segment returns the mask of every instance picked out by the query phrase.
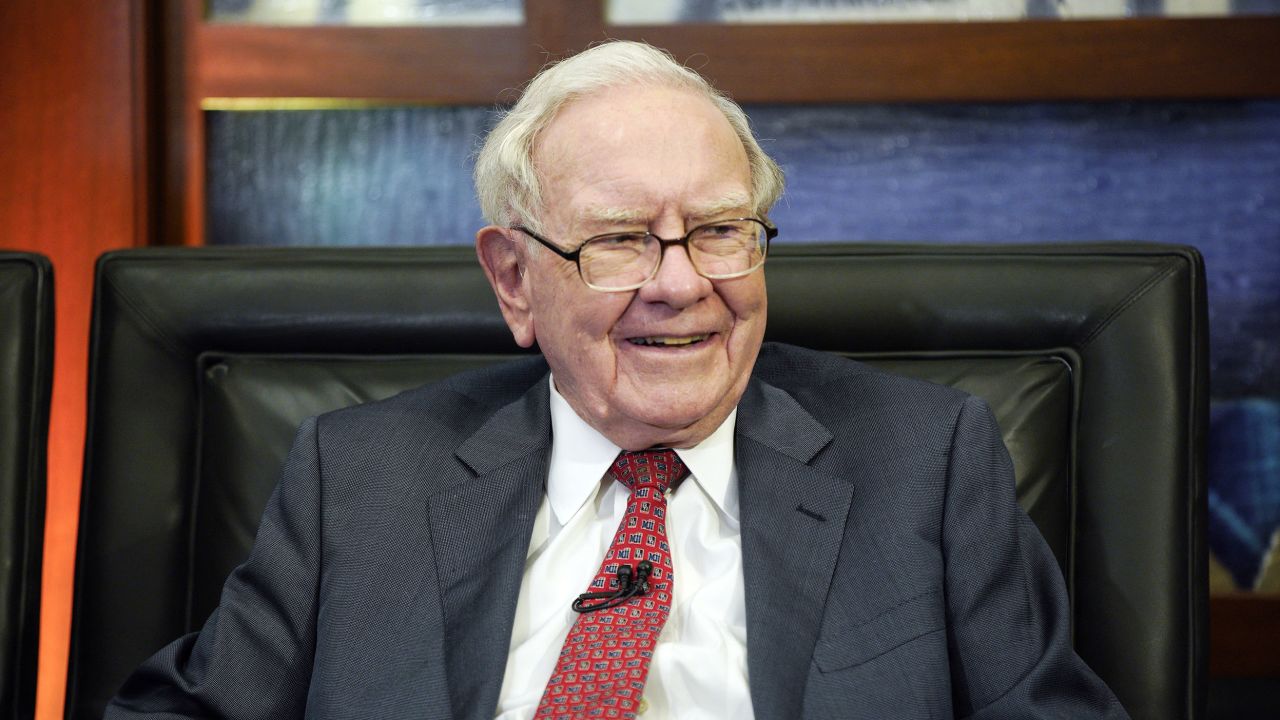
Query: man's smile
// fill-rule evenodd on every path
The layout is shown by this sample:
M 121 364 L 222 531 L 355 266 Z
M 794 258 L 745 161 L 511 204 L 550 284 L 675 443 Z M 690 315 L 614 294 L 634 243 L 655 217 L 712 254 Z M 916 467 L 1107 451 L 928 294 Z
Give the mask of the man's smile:
M 712 336 L 712 332 L 694 335 L 648 336 L 628 337 L 627 341 L 633 345 L 667 347 L 674 347 L 687 346 L 703 342 Z

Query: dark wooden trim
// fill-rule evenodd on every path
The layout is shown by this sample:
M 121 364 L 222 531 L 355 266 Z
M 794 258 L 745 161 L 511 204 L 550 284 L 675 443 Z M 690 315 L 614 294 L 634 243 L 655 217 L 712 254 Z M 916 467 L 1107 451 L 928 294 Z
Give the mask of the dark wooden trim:
M 160 102 L 159 123 L 163 129 L 158 142 L 159 166 L 162 180 L 159 188 L 158 229 L 154 244 L 199 246 L 204 243 L 204 197 L 205 145 L 203 115 L 200 109 L 200 96 L 195 80 L 199 58 L 194 56 L 193 39 L 201 23 L 202 3 L 198 0 L 184 0 L 179 2 L 159 2 L 159 55 L 161 59 L 157 82 Z
M 161 169 L 157 147 L 160 141 L 156 132 L 160 112 L 158 76 L 157 70 L 162 60 L 158 53 L 160 32 L 155 0 L 129 0 L 131 48 L 131 108 L 133 157 L 135 245 L 153 245 L 158 231 L 159 181 Z
M 1215 677 L 1265 677 L 1280 678 L 1280 594 L 1238 593 L 1226 595 L 1214 595 L 1210 597 L 1210 676 Z
M 532 3 L 525 27 L 416 28 L 274 27 L 199 23 L 195 38 L 199 93 L 204 97 L 343 97 L 458 104 L 488 104 L 522 83 L 547 59 L 607 37 L 642 39 L 671 50 L 679 59 L 690 62 L 742 102 L 1003 101 L 1280 97 L 1280 17 L 871 24 L 605 26 L 598 12 L 586 13 L 567 0 Z
M 700 70 L 741 102 L 962 101 L 1013 101 L 1152 98 L 1208 98 L 1280 96 L 1280 18 L 1221 18 L 1213 19 L 1152 19 L 831 25 L 743 26 L 708 27 L 695 25 L 609 28 L 616 37 L 647 40 L 670 50 L 681 60 L 705 56 Z
M 275 97 L 358 98 L 451 104 L 492 104 L 509 89 L 519 88 L 529 77 L 537 54 L 525 26 L 479 28 L 327 27 L 272 27 L 200 23 L 195 31 L 196 85 L 200 97 Z
M 603 0 L 524 0 L 524 10 L 526 23 L 531 41 L 535 44 L 541 59 L 530 68 L 530 75 L 548 61 L 561 58 L 586 48 L 589 44 L 607 39 L 604 5 Z

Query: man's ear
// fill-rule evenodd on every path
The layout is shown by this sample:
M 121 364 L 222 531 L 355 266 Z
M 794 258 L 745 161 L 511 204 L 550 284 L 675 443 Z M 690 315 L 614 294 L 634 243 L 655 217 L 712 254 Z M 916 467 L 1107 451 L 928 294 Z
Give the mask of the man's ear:
M 535 339 L 534 324 L 530 298 L 525 280 L 525 256 L 522 238 L 514 237 L 515 230 L 491 225 L 478 231 L 476 237 L 476 249 L 478 260 L 496 295 L 502 314 L 510 329 L 517 344 L 522 347 L 531 347 Z

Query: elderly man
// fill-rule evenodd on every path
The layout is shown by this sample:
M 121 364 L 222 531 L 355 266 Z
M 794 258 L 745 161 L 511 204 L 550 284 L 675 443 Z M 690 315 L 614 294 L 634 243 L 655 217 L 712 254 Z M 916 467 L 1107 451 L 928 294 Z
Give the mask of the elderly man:
M 1115 698 L 1070 649 L 1064 585 L 1049 551 L 1014 500 L 1011 467 L 991 415 L 981 402 L 953 390 L 882 374 L 847 360 L 762 342 L 766 319 L 765 258 L 775 230 L 765 215 L 781 191 L 781 174 L 754 140 L 742 110 L 659 50 L 635 43 L 606 43 L 543 71 L 489 137 L 477 161 L 476 184 L 489 225 L 477 233 L 477 254 L 517 343 L 540 348 L 543 358 L 466 374 L 391 399 L 322 416 L 303 424 L 248 561 L 228 579 L 219 608 L 202 631 L 162 650 L 129 679 L 107 717 L 579 718 L 588 717 L 732 718 L 1125 717 Z

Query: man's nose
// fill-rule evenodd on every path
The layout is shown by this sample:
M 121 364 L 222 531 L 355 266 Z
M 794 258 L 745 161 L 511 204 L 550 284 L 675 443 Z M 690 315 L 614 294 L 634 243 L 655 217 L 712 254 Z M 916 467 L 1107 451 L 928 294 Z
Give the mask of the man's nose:
M 687 247 L 680 245 L 669 245 L 664 248 L 662 259 L 657 274 L 639 290 L 641 299 L 647 302 L 662 302 L 678 309 L 693 305 L 714 291 L 713 284 L 710 280 L 698 274 L 689 256 Z

